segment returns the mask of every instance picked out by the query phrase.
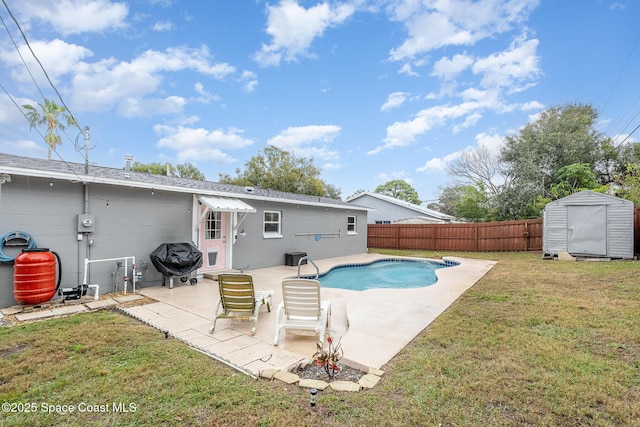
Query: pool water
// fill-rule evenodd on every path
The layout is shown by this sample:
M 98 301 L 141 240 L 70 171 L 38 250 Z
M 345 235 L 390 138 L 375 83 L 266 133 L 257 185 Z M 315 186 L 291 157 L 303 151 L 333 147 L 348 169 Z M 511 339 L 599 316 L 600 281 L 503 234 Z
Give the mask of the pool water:
M 318 277 L 322 287 L 355 290 L 359 291 L 363 290 L 381 288 L 412 288 L 431 286 L 437 281 L 435 271 L 440 268 L 456 265 L 458 264 L 450 261 L 444 262 L 420 261 L 397 259 L 384 259 L 366 264 L 353 264 L 337 266 Z

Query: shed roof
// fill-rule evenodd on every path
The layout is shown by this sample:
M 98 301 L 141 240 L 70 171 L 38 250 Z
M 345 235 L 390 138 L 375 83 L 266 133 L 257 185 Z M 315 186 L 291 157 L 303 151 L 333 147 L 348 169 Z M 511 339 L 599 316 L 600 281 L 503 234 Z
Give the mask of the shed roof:
M 584 190 L 559 199 L 558 199 L 548 203 L 545 207 L 545 210 L 548 206 L 569 205 L 573 204 L 584 205 L 585 203 L 594 204 L 629 204 L 633 205 L 634 202 L 614 196 L 589 190 Z
M 287 203 L 366 211 L 367 209 L 341 200 L 265 189 L 189 179 L 172 176 L 157 175 L 131 171 L 126 173 L 124 168 L 112 168 L 93 165 L 88 165 L 88 173 L 84 174 L 87 165 L 57 160 L 48 160 L 0 153 L 0 173 L 12 175 L 67 180 L 74 182 L 91 183 L 96 183 L 126 187 L 143 188 L 173 192 L 196 194 L 208 196 L 235 197 L 240 199 L 274 201 L 282 203 Z

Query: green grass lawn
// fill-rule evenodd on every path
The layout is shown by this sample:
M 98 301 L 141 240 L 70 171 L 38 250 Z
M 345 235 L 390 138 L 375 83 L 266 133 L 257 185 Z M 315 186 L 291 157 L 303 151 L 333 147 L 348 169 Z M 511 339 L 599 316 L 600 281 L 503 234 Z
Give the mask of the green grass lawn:
M 310 409 L 308 391 L 279 381 L 253 380 L 135 320 L 109 310 L 0 329 L 0 402 L 5 404 L 0 415 L 1 426 L 131 426 L 216 425 L 299 426 L 310 425 L 393 426 L 540 426 L 619 426 L 640 425 L 640 261 L 570 262 L 542 260 L 539 253 L 491 253 L 479 254 L 439 254 L 498 260 L 498 264 L 383 368 L 386 374 L 375 388 L 357 393 L 320 392 L 316 409 Z M 434 252 L 384 251 L 391 254 L 433 256 Z

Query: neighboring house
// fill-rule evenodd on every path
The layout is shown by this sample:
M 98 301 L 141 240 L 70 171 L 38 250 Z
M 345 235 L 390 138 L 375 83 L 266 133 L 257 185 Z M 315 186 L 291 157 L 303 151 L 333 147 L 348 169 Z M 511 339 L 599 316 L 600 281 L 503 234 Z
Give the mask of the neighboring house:
M 452 216 L 413 204 L 409 202 L 381 194 L 368 192 L 363 192 L 347 199 L 346 202 L 370 208 L 368 216 L 368 224 L 375 224 L 408 223 L 450 223 L 456 219 Z
M 47 248 L 61 256 L 62 286 L 77 286 L 84 282 L 85 260 L 108 260 L 123 257 L 135 257 L 137 272 L 143 275 L 141 286 L 159 285 L 164 279 L 150 262 L 149 254 L 162 243 L 191 242 L 203 252 L 203 267 L 197 270 L 198 275 L 230 269 L 246 270 L 285 264 L 286 253 L 306 252 L 313 260 L 367 252 L 367 210 L 339 200 L 130 171 L 129 160 L 123 169 L 111 168 L 9 155 L 0 153 L 0 236 L 13 231 L 28 233 L 40 248 Z M 90 282 L 100 284 L 100 293 L 111 292 L 129 271 L 123 271 L 121 262 L 93 262 L 88 269 Z M 14 306 L 13 289 L 13 263 L 0 263 L 0 307 Z M 9 256 L 20 252 L 20 247 L 11 247 L 0 240 L 0 249 Z

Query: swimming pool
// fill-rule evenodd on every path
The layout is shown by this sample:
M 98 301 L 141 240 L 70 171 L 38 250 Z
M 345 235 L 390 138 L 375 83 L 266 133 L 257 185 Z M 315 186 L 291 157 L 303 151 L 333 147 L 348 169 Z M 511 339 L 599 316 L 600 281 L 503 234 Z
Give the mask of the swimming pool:
M 348 264 L 336 266 L 318 277 L 322 287 L 362 291 L 361 290 L 384 288 L 410 288 L 425 287 L 436 283 L 437 279 L 435 272 L 438 269 L 458 265 L 457 261 L 430 261 L 399 259 L 384 259 L 364 264 Z M 316 276 L 306 276 L 303 278 L 313 278 Z

